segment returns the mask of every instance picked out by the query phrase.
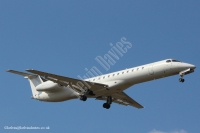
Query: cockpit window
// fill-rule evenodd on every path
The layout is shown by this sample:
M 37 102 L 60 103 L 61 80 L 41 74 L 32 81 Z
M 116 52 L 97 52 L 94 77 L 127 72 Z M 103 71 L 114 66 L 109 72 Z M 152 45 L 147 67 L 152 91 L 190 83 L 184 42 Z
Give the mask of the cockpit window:
M 181 62 L 177 60 L 176 60 L 172 60 L 172 62 Z
M 172 61 L 170 60 L 165 61 L 168 63 Z

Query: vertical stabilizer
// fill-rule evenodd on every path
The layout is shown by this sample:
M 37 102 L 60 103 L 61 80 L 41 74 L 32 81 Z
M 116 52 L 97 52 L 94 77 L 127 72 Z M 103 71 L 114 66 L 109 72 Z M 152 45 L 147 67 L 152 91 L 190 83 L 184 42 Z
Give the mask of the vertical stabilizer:
M 36 75 L 38 76 L 29 76 L 24 78 L 27 78 L 29 80 L 32 92 L 33 96 L 34 99 L 39 92 L 36 90 L 36 86 L 42 83 L 43 82 L 41 78 L 39 77 L 41 76 Z
M 43 83 L 43 81 L 40 76 L 33 74 L 21 72 L 13 70 L 9 70 L 6 72 L 9 72 L 23 76 L 25 77 L 23 78 L 27 78 L 29 80 L 32 92 L 33 96 L 34 99 L 39 92 L 36 90 L 36 86 L 42 83 Z

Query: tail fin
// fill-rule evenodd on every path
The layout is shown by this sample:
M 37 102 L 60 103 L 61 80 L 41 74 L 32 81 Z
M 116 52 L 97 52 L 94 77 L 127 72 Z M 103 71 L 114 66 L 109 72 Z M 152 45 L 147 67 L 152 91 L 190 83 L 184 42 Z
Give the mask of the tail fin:
M 36 90 L 36 86 L 42 83 L 43 83 L 43 81 L 40 76 L 33 74 L 21 72 L 13 70 L 8 70 L 7 72 L 13 73 L 16 74 L 23 76 L 29 80 L 33 96 L 34 99 L 39 92 Z

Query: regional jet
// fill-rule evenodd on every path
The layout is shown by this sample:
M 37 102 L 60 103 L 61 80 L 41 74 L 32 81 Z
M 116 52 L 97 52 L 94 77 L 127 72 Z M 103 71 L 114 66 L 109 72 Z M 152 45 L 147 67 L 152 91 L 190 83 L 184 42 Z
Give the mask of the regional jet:
M 127 106 L 128 105 L 138 108 L 143 108 L 144 107 L 127 95 L 124 91 L 125 90 L 130 87 L 137 84 L 142 83 L 153 80 L 175 75 L 179 74 L 180 76 L 179 81 L 183 83 L 185 81 L 183 77 L 188 74 L 192 73 L 197 66 L 187 63 L 181 62 L 177 60 L 171 59 L 168 59 L 160 61 L 127 69 L 93 77 L 84 80 L 67 77 L 31 69 L 25 70 L 28 72 L 21 72 L 13 70 L 6 71 L 23 76 L 29 80 L 32 92 L 32 98 L 40 101 L 53 102 L 59 102 L 78 98 L 83 101 L 85 101 L 89 98 L 94 98 L 97 100 L 104 100 L 103 108 L 109 109 L 112 103 L 116 103 Z

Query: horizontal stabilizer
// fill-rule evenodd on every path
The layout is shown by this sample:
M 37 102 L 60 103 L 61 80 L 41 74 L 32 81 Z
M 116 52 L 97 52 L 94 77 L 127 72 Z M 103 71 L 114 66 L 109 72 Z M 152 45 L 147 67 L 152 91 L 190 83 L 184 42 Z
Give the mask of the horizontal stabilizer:
M 12 73 L 26 77 L 28 77 L 37 76 L 37 75 L 29 73 L 21 72 L 13 70 L 8 70 L 6 71 Z

